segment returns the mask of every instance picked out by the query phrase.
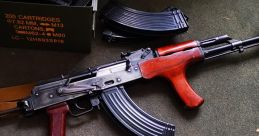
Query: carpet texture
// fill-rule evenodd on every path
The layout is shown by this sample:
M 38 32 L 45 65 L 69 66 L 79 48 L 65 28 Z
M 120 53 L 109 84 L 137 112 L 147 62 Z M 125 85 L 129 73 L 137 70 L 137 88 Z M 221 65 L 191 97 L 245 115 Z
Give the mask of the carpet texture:
M 248 50 L 242 54 L 237 53 L 194 65 L 188 69 L 187 74 L 190 83 L 200 96 L 205 97 L 205 103 L 197 110 L 187 110 L 177 95 L 171 87 L 168 81 L 159 78 L 148 81 L 141 81 L 125 86 L 130 96 L 138 106 L 151 115 L 159 119 L 176 125 L 176 136 L 258 136 L 259 132 L 255 132 L 259 127 L 259 47 Z M 153 0 L 121 0 L 122 3 L 132 8 L 147 11 L 160 11 L 169 6 L 173 6 L 182 10 L 189 18 L 190 28 L 188 32 L 164 41 L 152 41 L 136 43 L 120 43 L 110 44 L 101 40 L 101 23 L 97 24 L 96 40 L 92 46 L 92 53 L 86 54 L 19 49 L 0 48 L 0 87 L 10 86 L 30 82 L 46 79 L 65 73 L 71 73 L 81 71 L 91 66 L 108 63 L 119 58 L 121 51 L 132 51 L 144 47 L 149 47 L 156 48 L 168 43 L 184 41 L 190 39 L 204 39 L 219 35 L 226 34 L 238 39 L 243 39 L 259 35 L 259 4 L 258 0 Z M 122 130 L 102 111 L 96 110 L 88 114 L 77 118 L 68 116 L 67 125 L 67 136 L 119 136 L 127 134 Z M 48 116 L 43 112 L 35 115 L 29 118 L 19 117 L 0 119 L 0 136 L 44 136 L 48 135 Z

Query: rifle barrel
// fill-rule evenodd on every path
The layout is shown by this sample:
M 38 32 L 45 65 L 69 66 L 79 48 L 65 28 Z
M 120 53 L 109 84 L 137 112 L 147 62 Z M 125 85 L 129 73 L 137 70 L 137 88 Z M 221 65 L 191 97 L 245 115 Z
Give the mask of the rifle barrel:
M 259 36 L 255 37 L 254 37 L 243 41 L 243 46 L 248 46 L 254 44 L 259 44 Z
M 220 46 L 217 46 L 213 48 L 207 49 L 203 49 L 204 55 L 206 60 L 213 58 L 214 58 L 228 54 L 235 52 L 237 52 L 242 53 L 244 50 L 245 49 L 257 46 L 258 44 L 259 46 L 259 36 L 242 41 L 236 40 L 232 42 L 229 44 L 224 45 Z

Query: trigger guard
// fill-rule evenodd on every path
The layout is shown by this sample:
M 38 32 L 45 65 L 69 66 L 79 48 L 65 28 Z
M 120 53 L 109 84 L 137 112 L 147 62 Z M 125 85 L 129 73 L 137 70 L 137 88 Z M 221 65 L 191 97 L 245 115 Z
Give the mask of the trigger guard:
M 79 106 L 77 102 L 70 102 L 68 105 L 70 110 L 69 111 L 70 115 L 75 116 L 73 117 L 77 117 L 85 114 L 92 111 L 94 107 L 92 105 L 88 108 L 84 108 Z
M 94 107 L 90 106 L 92 107 L 88 109 L 88 108 L 84 108 L 79 106 L 78 103 L 74 103 L 75 107 L 80 110 L 86 110 L 87 109 L 87 111 L 92 109 Z

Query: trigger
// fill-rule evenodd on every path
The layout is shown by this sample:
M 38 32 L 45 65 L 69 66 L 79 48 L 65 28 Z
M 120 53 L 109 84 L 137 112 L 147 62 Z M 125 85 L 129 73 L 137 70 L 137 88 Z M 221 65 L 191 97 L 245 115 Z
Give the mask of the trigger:
M 98 98 L 90 98 L 86 96 L 84 97 L 82 97 L 78 99 L 74 100 L 68 102 L 70 110 L 70 114 L 73 116 L 77 117 L 87 113 L 91 111 L 96 107 L 99 109 L 100 109 L 99 106 L 100 102 Z

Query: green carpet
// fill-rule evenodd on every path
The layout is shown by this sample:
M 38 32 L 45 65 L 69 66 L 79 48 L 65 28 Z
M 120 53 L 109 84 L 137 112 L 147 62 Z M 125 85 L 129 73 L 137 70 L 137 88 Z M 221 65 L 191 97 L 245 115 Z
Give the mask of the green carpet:
M 156 79 L 148 81 L 141 81 L 125 86 L 129 94 L 137 105 L 151 115 L 159 119 L 176 125 L 176 136 L 258 136 L 259 134 L 256 130 L 259 126 L 259 47 L 248 50 L 242 54 L 234 54 L 226 56 L 213 60 L 197 64 L 189 68 L 187 74 L 190 82 L 200 96 L 205 97 L 205 103 L 197 110 L 189 110 L 185 109 L 183 104 L 168 82 L 162 79 Z M 190 28 L 188 32 L 162 42 L 146 42 L 127 44 L 108 44 L 101 40 L 101 36 L 100 23 L 97 24 L 97 31 L 96 40 L 93 46 L 91 54 L 85 54 L 19 49 L 14 49 L 0 48 L 0 87 L 8 86 L 46 79 L 64 73 L 70 73 L 83 70 L 91 66 L 110 62 L 119 58 L 121 51 L 130 51 L 145 47 L 149 47 L 156 48 L 170 42 L 178 42 L 190 39 L 204 39 L 218 35 L 227 34 L 238 39 L 243 39 L 259 35 L 259 4 L 258 0 L 161 0 L 123 0 L 121 2 L 133 8 L 148 11 L 159 11 L 169 6 L 173 6 L 182 10 L 189 18 Z M 67 124 L 67 135 L 70 136 L 119 136 L 127 134 L 114 124 L 103 112 L 97 110 L 88 114 L 78 118 L 68 117 Z M 0 136 L 44 136 L 48 135 L 48 116 L 43 112 L 35 115 L 29 118 L 19 117 L 0 119 Z

